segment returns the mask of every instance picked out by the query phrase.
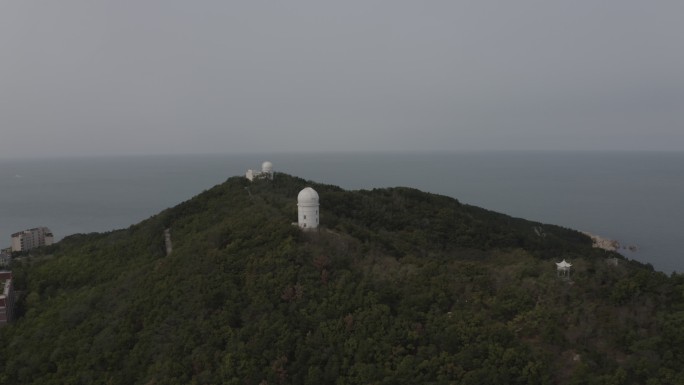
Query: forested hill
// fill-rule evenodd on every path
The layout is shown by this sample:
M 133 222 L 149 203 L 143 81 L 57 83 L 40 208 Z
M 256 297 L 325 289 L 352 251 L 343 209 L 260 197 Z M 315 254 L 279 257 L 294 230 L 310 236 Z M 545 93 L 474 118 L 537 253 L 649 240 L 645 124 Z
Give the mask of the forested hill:
M 451 198 L 403 188 L 350 191 L 277 173 L 273 181 L 250 181 L 238 176 L 130 228 L 103 234 L 73 235 L 14 264 L 16 288 L 22 291 L 17 322 L 0 329 L 0 384 L 547 384 L 684 384 L 684 278 L 680 275 L 667 276 L 640 264 L 592 247 L 589 239 L 576 231 L 514 218 L 457 202 Z M 291 223 L 297 220 L 296 194 L 305 186 L 316 188 L 321 198 L 321 231 L 305 233 Z M 565 259 L 574 264 L 570 279 L 557 278 L 555 263 Z M 174 251 L 166 255 L 164 231 L 169 228 Z M 620 257 L 618 266 L 606 264 L 607 257 Z

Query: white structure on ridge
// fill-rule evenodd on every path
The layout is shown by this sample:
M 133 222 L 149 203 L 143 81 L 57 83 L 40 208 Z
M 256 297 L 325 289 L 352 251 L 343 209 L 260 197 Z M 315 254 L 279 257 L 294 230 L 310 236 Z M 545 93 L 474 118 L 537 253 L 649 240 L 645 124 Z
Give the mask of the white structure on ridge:
M 305 230 L 310 230 L 317 229 L 319 222 L 319 196 L 317 192 L 310 187 L 305 187 L 298 195 L 298 226 Z
M 262 173 L 263 173 L 270 176 L 271 180 L 273 176 L 273 165 L 270 161 L 266 161 L 262 163 Z
M 262 163 L 262 169 L 260 172 L 252 169 L 247 170 L 246 174 L 246 178 L 251 181 L 258 179 L 266 179 L 273 180 L 273 176 L 274 174 L 273 169 L 273 165 L 270 161 L 266 161 Z
M 573 265 L 567 262 L 563 258 L 562 262 L 556 263 L 557 267 L 557 275 L 564 277 L 569 277 L 570 269 Z

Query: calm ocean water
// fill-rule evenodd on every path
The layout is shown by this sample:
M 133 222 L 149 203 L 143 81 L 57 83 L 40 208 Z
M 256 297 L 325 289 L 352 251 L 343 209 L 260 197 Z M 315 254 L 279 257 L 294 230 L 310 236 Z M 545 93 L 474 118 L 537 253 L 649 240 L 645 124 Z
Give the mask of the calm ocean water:
M 11 232 L 38 226 L 49 226 L 58 238 L 78 232 L 98 232 L 127 227 L 180 202 L 235 175 L 243 175 L 247 168 L 259 168 L 263 160 L 273 161 L 275 170 L 320 182 L 338 185 L 347 189 L 367 189 L 376 187 L 407 186 L 454 197 L 462 202 L 524 218 L 586 231 L 638 246 L 638 252 L 623 252 L 628 257 L 651 263 L 657 270 L 684 272 L 684 254 L 680 242 L 684 235 L 684 153 L 630 152 L 471 152 L 467 153 L 368 153 L 157 156 L 14 160 L 0 160 L 0 247 L 9 246 Z

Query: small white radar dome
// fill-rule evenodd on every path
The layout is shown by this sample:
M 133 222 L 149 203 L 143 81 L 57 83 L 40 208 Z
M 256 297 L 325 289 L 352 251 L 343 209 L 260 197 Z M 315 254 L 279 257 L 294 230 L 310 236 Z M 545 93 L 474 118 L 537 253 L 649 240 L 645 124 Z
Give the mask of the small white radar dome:
M 273 171 L 273 165 L 270 161 L 266 161 L 262 163 L 262 172 L 265 173 L 272 173 Z

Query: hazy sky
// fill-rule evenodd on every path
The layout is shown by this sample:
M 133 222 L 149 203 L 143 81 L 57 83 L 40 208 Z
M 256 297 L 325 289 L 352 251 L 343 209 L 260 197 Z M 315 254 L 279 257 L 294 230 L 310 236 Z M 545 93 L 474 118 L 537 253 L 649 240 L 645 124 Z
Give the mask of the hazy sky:
M 385 150 L 556 150 L 567 149 L 684 150 L 684 1 L 635 0 L 517 1 L 400 0 L 290 1 L 70 0 L 50 1 L 8 0 L 0 2 L 0 157 L 66 155 Z

